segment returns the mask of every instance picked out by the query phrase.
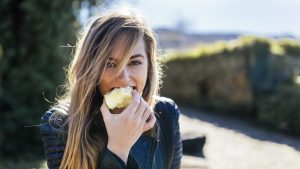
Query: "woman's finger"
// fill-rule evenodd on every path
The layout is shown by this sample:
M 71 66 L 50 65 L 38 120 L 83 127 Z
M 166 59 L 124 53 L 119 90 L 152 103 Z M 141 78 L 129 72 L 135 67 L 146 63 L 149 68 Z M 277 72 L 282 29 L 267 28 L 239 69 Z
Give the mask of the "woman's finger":
M 133 115 L 138 119 L 141 120 L 145 111 L 147 110 L 148 104 L 142 97 L 139 98 L 141 99 L 140 102 L 139 106 L 137 110 Z
M 143 114 L 142 119 L 143 122 L 146 123 L 148 118 L 151 118 L 151 111 L 148 105 L 147 106 Z
M 133 97 L 130 104 L 128 106 L 124 111 L 122 114 L 126 115 L 124 116 L 129 116 L 135 112 L 136 112 L 137 108 L 139 107 L 140 101 L 140 97 L 137 91 L 135 90 L 133 90 Z
M 106 105 L 104 101 L 103 102 L 100 108 L 101 114 L 102 112 L 103 120 L 105 121 L 109 119 L 111 115 L 111 113 Z
M 150 116 L 151 117 L 149 121 L 145 123 L 144 128 L 144 132 L 152 128 L 153 128 L 154 125 L 156 121 L 156 118 L 153 112 L 152 112 Z

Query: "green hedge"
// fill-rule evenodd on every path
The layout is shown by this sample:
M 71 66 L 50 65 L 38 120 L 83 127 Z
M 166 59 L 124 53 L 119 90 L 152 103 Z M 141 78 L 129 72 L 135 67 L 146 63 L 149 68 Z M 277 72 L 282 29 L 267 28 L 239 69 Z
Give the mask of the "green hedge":
M 285 131 L 300 134 L 300 97 L 300 85 L 283 85 L 277 88 L 276 93 L 268 95 L 263 96 L 259 98 L 258 119 L 260 123 Z
M 294 99 L 299 97 L 299 92 L 293 92 L 289 90 L 297 90 L 297 85 L 293 79 L 299 74 L 300 60 L 300 42 L 287 39 L 277 40 L 255 37 L 243 37 L 229 42 L 218 42 L 214 44 L 199 46 L 187 52 L 178 52 L 170 54 L 165 57 L 166 64 L 162 94 L 173 98 L 180 103 L 211 111 L 230 113 L 239 116 L 255 118 L 258 121 L 264 121 L 271 126 L 278 128 L 281 123 L 276 118 L 280 119 L 284 117 L 289 118 L 289 124 L 286 130 L 300 134 L 300 133 L 295 127 L 298 121 L 294 117 L 299 112 L 295 111 L 298 108 L 294 106 L 288 114 L 281 109 L 277 109 L 274 103 L 274 110 L 271 112 L 277 112 L 273 117 L 264 119 L 263 112 L 271 109 L 272 102 L 280 102 L 283 97 L 280 96 L 286 92 L 290 92 Z M 292 89 L 282 89 L 282 85 L 292 86 Z

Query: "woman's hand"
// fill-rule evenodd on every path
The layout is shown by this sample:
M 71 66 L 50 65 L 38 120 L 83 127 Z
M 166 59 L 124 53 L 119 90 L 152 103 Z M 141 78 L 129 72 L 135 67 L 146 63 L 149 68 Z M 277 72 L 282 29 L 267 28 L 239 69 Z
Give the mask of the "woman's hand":
M 142 134 L 144 132 L 150 129 L 154 126 L 156 119 L 153 112 L 151 112 L 149 106 L 145 100 L 140 96 L 135 89 L 133 92 L 133 98 L 131 102 L 127 108 L 123 112 L 119 114 L 112 114 L 107 107 L 103 101 L 103 103 L 100 109 L 101 110 L 104 121 L 108 135 L 108 143 L 107 148 L 113 152 L 121 158 L 126 164 L 130 149 Z M 150 116 L 150 121 L 146 122 L 149 116 Z

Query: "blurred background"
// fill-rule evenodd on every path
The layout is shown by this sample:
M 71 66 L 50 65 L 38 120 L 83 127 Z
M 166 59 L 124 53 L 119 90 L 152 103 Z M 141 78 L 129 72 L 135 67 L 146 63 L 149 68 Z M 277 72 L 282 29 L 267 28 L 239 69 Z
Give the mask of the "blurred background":
M 39 132 L 40 118 L 54 101 L 56 96 L 63 94 L 62 86 L 65 82 L 65 70 L 72 56 L 72 46 L 75 45 L 77 33 L 92 15 L 104 9 L 124 5 L 136 8 L 144 15 L 156 33 L 159 44 L 161 58 L 165 61 L 163 84 L 161 95 L 173 98 L 181 110 L 180 124 L 183 137 L 201 137 L 205 142 L 196 154 L 184 155 L 182 168 L 228 169 L 243 168 L 247 169 L 272 168 L 298 169 L 300 165 L 300 25 L 300 0 L 288 0 L 243 1 L 235 0 L 130 0 L 126 1 L 112 0 L 71 0 L 57 1 L 35 0 L 0 0 L 0 130 L 0 168 L 46 168 L 43 149 Z

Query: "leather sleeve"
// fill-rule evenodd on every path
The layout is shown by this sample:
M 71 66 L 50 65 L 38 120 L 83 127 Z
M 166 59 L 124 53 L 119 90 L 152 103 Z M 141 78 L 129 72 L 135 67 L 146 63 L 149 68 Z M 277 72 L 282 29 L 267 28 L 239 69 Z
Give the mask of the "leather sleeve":
M 169 168 L 174 169 L 179 169 L 181 164 L 182 152 L 182 143 L 180 131 L 179 128 L 180 130 L 179 121 L 179 115 L 180 113 L 178 108 L 176 104 L 174 102 L 175 106 L 175 109 L 176 113 L 178 116 L 176 117 L 175 130 L 175 148 L 173 156 L 171 163 L 171 167 Z
M 41 120 L 40 131 L 44 148 L 45 156 L 46 156 L 47 164 L 49 169 L 58 169 L 61 163 L 61 162 L 65 148 L 66 138 L 66 133 L 59 129 L 56 130 L 49 122 L 49 119 L 55 110 L 48 110 L 44 115 Z
M 106 147 L 103 152 L 103 153 L 102 157 L 100 161 L 100 165 L 99 169 L 140 169 L 137 163 L 133 157 L 130 153 L 127 162 L 127 167 L 124 162 L 124 161 L 117 156 L 117 155 L 112 152 Z
M 166 164 L 165 168 L 172 169 L 179 169 L 181 164 L 182 154 L 182 143 L 180 131 L 179 120 L 180 112 L 175 102 L 171 99 L 163 97 L 158 97 L 158 102 L 155 108 L 155 112 L 159 112 L 159 116 L 158 120 L 159 120 L 161 125 L 163 146 L 165 150 L 165 156 L 164 158 L 166 162 Z

